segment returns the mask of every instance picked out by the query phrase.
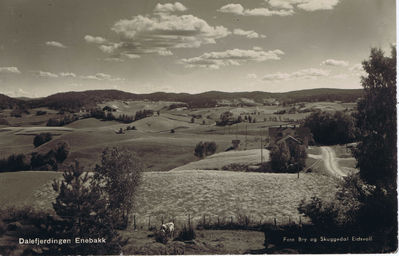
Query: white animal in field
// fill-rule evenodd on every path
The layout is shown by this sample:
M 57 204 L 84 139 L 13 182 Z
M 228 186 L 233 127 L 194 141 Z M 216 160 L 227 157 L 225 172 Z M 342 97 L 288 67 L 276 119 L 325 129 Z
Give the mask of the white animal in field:
M 169 222 L 169 223 L 162 224 L 160 230 L 166 234 L 172 236 L 173 236 L 175 228 L 174 229 L 174 224 L 173 222 Z

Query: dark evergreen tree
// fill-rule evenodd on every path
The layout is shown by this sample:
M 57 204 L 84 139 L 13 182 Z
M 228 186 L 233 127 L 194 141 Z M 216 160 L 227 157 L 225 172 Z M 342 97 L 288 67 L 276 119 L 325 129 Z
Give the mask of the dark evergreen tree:
M 63 175 L 62 182 L 54 181 L 53 188 L 58 194 L 56 201 L 53 205 L 54 210 L 60 219 L 57 224 L 53 229 L 55 238 L 105 238 L 106 243 L 75 243 L 60 245 L 50 246 L 50 254 L 66 255 L 69 254 L 73 255 L 84 254 L 118 254 L 120 250 L 119 238 L 114 226 L 111 212 L 107 201 L 96 184 L 91 182 L 91 176 L 81 168 L 76 161 L 75 165 L 70 167 Z

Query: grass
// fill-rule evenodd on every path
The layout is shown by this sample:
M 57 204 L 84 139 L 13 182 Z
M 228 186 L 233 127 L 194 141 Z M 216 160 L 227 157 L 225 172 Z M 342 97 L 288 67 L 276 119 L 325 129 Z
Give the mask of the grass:
M 212 155 L 204 159 L 187 164 L 174 169 L 171 171 L 187 170 L 206 169 L 217 170 L 221 169 L 225 166 L 231 164 L 245 164 L 243 165 L 260 164 L 261 154 L 261 149 L 251 149 L 253 150 L 233 151 L 223 152 Z M 263 150 L 263 161 L 269 161 L 269 150 Z
M 38 206 L 45 205 L 45 207 L 51 206 L 51 203 L 47 201 L 51 197 L 48 193 L 43 197 L 40 196 L 40 191 L 44 189 L 47 193 L 51 187 L 50 183 L 54 179 L 61 177 L 62 173 L 47 171 L 25 171 L 21 172 L 14 172 L 0 173 L 0 207 L 8 207 L 12 206 L 14 207 L 27 205 L 34 206 Z
M 153 172 L 143 173 L 143 181 L 138 191 L 134 214 L 136 214 L 138 225 L 147 225 L 149 215 L 153 216 L 152 223 L 161 223 L 161 217 L 166 222 L 175 219 L 177 224 L 187 223 L 188 213 L 193 219 L 193 224 L 201 220 L 203 215 L 223 218 L 233 216 L 246 215 L 257 221 L 270 221 L 276 217 L 279 223 L 298 219 L 297 207 L 302 199 L 317 196 L 331 201 L 335 194 L 337 182 L 333 177 L 311 173 L 301 173 L 298 180 L 296 174 L 281 174 L 247 173 L 224 171 L 199 171 Z M 56 197 L 51 187 L 51 181 L 55 178 L 60 177 L 62 173 L 50 172 L 29 172 L 5 173 L 0 174 L 0 205 L 9 205 L 13 206 L 29 204 L 44 210 L 51 209 L 51 202 Z
M 122 249 L 124 254 L 129 255 L 171 255 L 186 254 L 190 255 L 211 254 L 243 254 L 247 253 L 251 250 L 260 250 L 264 248 L 264 233 L 255 231 L 231 230 L 197 230 L 195 242 L 190 243 L 186 243 L 179 241 L 170 241 L 166 244 L 156 242 L 150 231 L 145 231 L 131 232 L 127 231 L 121 232 L 122 238 L 129 239 L 130 242 Z
M 335 194 L 337 181 L 332 177 L 310 173 L 301 174 L 298 180 L 296 174 L 274 174 L 209 171 L 200 170 L 196 171 L 180 171 L 163 173 L 159 172 L 144 173 L 143 181 L 137 196 L 135 211 L 138 222 L 148 223 L 148 215 L 160 217 L 164 216 L 165 222 L 172 219 L 185 224 L 189 213 L 198 222 L 203 215 L 212 216 L 218 216 L 230 218 L 230 216 L 247 215 L 257 220 L 271 221 L 275 216 L 279 222 L 298 219 L 297 207 L 302 199 L 317 196 L 331 201 Z M 152 221 L 161 223 L 160 219 Z

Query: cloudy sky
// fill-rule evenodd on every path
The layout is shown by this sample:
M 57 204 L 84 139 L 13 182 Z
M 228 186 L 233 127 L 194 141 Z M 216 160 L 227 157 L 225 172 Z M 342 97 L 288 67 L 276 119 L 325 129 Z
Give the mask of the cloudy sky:
M 198 93 L 211 90 L 228 91 L 262 91 L 277 92 L 324 87 L 333 88 L 360 88 L 361 61 L 368 57 L 371 47 L 379 47 L 389 52 L 390 45 L 396 42 L 395 13 L 395 0 L 181 0 L 175 1 L 151 0 L 0 0 L 0 92 L 12 96 L 40 97 L 62 91 L 74 91 L 94 89 L 118 89 L 136 93 L 145 93 L 158 91 Z

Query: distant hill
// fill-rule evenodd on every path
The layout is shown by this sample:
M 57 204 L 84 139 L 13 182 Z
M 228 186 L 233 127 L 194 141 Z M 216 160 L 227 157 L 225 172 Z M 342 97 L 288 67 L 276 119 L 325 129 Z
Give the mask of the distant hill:
M 294 91 L 282 93 L 274 93 L 257 91 L 251 92 L 230 92 L 210 91 L 198 94 L 157 92 L 148 94 L 137 94 L 116 90 L 94 90 L 78 92 L 71 92 L 59 93 L 38 99 L 26 99 L 22 100 L 16 99 L 0 94 L 0 107 L 9 107 L 26 103 L 30 108 L 39 107 L 47 107 L 59 110 L 71 110 L 75 111 L 84 107 L 89 108 L 94 107 L 99 103 L 112 100 L 139 100 L 162 101 L 170 101 L 183 102 L 187 104 L 191 107 L 201 108 L 202 107 L 214 107 L 220 105 L 222 101 L 224 104 L 239 105 L 262 104 L 268 99 L 272 98 L 286 103 L 326 101 L 333 101 L 354 102 L 362 95 L 363 89 L 352 89 L 348 90 L 342 89 L 315 89 Z
M 18 99 L 12 98 L 3 94 L 0 94 L 0 109 L 3 109 L 14 108 L 23 104 L 23 101 Z

